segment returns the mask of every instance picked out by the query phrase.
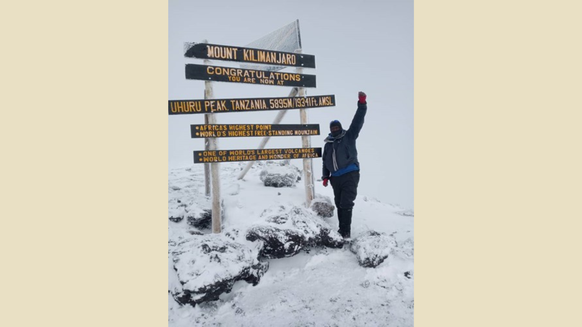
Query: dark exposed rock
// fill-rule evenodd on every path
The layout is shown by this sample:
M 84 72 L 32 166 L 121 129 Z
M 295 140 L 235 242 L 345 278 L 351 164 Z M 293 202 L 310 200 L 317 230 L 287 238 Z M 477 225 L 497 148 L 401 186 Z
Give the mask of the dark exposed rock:
M 350 246 L 350 249 L 356 256 L 360 265 L 365 267 L 375 268 L 387 259 L 392 249 L 394 249 L 397 245 L 395 239 L 391 236 L 384 233 L 380 233 L 373 231 L 369 231 L 353 240 Z
M 265 186 L 280 187 L 290 187 L 295 186 L 296 182 L 301 179 L 301 171 L 296 166 L 288 164 L 284 162 L 279 163 L 271 162 L 267 162 L 263 170 L 261 171 L 260 176 L 261 181 L 263 182 Z
M 317 246 L 323 246 L 335 248 L 341 248 L 344 242 L 342 237 L 338 233 L 334 231 L 323 221 L 310 211 L 302 208 L 296 207 L 287 208 L 283 206 L 267 209 L 262 215 L 265 217 L 265 223 L 251 227 L 247 232 L 246 239 L 250 241 L 262 241 L 261 255 L 270 258 L 280 258 L 292 256 L 296 254 L 306 247 Z
M 195 201 L 183 196 L 185 195 L 174 194 L 168 203 L 169 220 L 176 223 L 179 223 L 186 218 L 190 225 L 203 229 L 206 224 L 207 224 L 206 219 L 207 212 L 211 206 L 210 199 L 208 198 L 197 198 Z
M 333 248 L 341 248 L 345 242 L 345 240 L 341 237 L 339 233 L 335 231 L 333 231 L 329 228 L 322 228 L 321 232 L 316 238 L 316 243 L 320 244 L 323 246 Z
M 305 246 L 306 242 L 305 236 L 299 234 L 296 230 L 286 229 L 282 229 L 272 226 L 257 226 L 248 231 L 246 236 L 247 240 L 252 241 L 260 240 L 264 242 L 264 245 L 261 251 L 261 255 L 271 258 L 280 258 L 292 256 L 296 254 Z
M 335 207 L 330 198 L 325 196 L 320 196 L 318 194 L 312 202 L 310 207 L 318 216 L 326 218 L 333 217 L 334 213 Z
M 258 251 L 240 243 L 234 242 L 224 238 L 219 234 L 207 234 L 209 235 L 198 236 L 181 241 L 176 244 L 170 254 L 170 292 L 175 300 L 182 305 L 187 304 L 194 306 L 200 303 L 218 300 L 220 295 L 226 292 L 230 292 L 235 282 L 243 280 L 256 285 L 262 276 L 268 269 L 268 263 L 259 261 L 257 257 Z
M 210 209 L 204 209 L 204 210 L 197 212 L 192 212 L 187 214 L 187 220 L 188 224 L 196 228 L 201 229 L 210 229 L 212 224 L 212 210 Z

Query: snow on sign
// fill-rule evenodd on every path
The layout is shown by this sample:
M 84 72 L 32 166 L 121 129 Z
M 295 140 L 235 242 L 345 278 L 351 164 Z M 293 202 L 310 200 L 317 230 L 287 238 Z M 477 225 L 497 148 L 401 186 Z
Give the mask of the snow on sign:
M 286 52 L 277 51 L 262 49 L 249 48 L 201 43 L 186 43 L 184 56 L 191 58 L 212 59 L 228 61 L 248 62 L 253 63 L 310 68 L 315 68 L 315 56 L 306 54 Z
M 207 81 L 230 82 L 255 84 L 300 87 L 316 87 L 316 76 L 312 75 L 283 72 L 274 72 L 259 70 L 237 68 L 194 64 L 186 64 L 185 71 L 186 79 L 202 80 Z
M 320 135 L 319 124 L 210 124 L 208 125 L 191 125 L 191 134 L 192 138 L 230 137 L 254 137 L 287 136 L 301 136 Z
M 279 148 L 277 149 L 255 149 L 233 150 L 194 151 L 194 163 L 206 163 L 225 162 L 248 161 L 271 160 L 299 159 L 312 158 L 321 158 L 321 148 Z
M 323 95 L 319 96 L 295 97 L 259 98 L 218 99 L 196 100 L 170 100 L 168 104 L 168 115 L 191 114 L 200 114 L 230 112 L 244 112 L 268 110 L 276 110 L 299 109 L 321 107 L 335 106 L 335 95 Z

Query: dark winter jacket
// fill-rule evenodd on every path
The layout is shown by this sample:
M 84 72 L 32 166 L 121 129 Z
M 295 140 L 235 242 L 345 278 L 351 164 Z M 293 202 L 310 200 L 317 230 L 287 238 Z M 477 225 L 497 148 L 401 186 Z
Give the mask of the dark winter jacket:
M 358 103 L 358 108 L 348 130 L 343 130 L 339 136 L 335 137 L 331 136 L 331 133 L 325 140 L 326 143 L 324 147 L 322 159 L 323 163 L 322 178 L 328 178 L 333 173 L 338 170 L 346 167 L 352 164 L 356 164 L 359 168 L 359 163 L 357 157 L 356 140 L 358 137 L 364 122 L 364 118 L 367 111 L 367 103 Z

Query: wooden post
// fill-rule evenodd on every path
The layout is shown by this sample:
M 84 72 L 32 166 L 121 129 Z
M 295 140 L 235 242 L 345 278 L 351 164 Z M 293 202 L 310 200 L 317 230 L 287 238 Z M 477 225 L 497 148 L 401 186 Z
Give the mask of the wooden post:
M 212 233 L 221 233 L 221 219 L 222 215 L 221 210 L 220 182 L 219 171 L 219 163 L 214 161 L 211 165 L 212 194 Z M 217 138 L 210 138 L 210 150 L 217 150 Z M 209 114 L 209 124 L 217 124 L 215 114 Z
M 221 210 L 220 201 L 221 203 L 220 190 L 219 163 L 210 163 L 210 172 L 212 184 L 211 191 L 212 189 L 212 233 L 221 233 Z M 205 81 L 205 99 L 214 99 L 213 90 L 211 81 Z M 207 138 L 205 141 L 205 149 L 207 148 L 212 151 L 217 149 L 217 138 Z M 216 115 L 211 113 L 212 114 L 205 114 L 205 124 L 216 124 Z M 209 65 L 211 61 L 205 59 L 203 64 Z M 206 185 L 207 191 L 209 184 L 207 178 L 206 181 Z M 205 177 L 207 172 L 207 164 L 205 164 Z M 203 43 L 207 43 L 206 39 Z
M 211 195 L 210 180 L 210 163 L 204 163 L 205 190 L 205 196 L 208 197 Z M 212 81 L 205 81 L 205 86 L 204 99 L 212 99 L 213 95 Z M 204 147 L 205 151 L 209 151 L 209 138 L 204 138 Z M 209 114 L 204 114 L 204 123 L 209 125 Z M 211 62 L 208 60 L 204 60 L 205 65 Z M 208 43 L 208 40 L 203 40 L 202 43 Z
M 312 166 L 312 158 L 307 158 L 303 160 L 304 183 L 306 198 L 306 207 L 309 207 L 311 203 L 314 198 L 314 184 Z M 307 109 L 300 109 L 300 118 L 301 124 L 308 124 Z M 311 147 L 310 136 L 302 136 L 302 147 L 307 148 Z M 303 97 L 305 96 L 305 92 L 304 88 L 299 88 L 297 96 Z M 303 68 L 296 68 L 297 73 L 302 74 L 303 72 Z M 295 51 L 296 53 L 300 53 L 303 51 L 301 49 Z
M 246 174 L 250 169 L 254 163 L 254 161 L 250 161 L 245 167 L 241 173 L 239 174 L 238 179 L 241 180 Z M 280 123 L 285 114 L 286 114 L 287 110 L 280 110 L 273 122 L 273 124 L 277 124 Z M 263 138 L 258 148 L 259 149 L 263 149 L 270 138 L 270 137 L 271 136 Z M 288 97 L 295 97 L 298 93 L 298 88 L 293 88 L 290 93 Z
M 211 190 L 210 185 L 210 163 L 204 163 L 204 167 L 205 187 L 205 194 L 208 198 L 210 195 Z M 209 99 L 207 96 L 208 93 L 212 94 L 212 88 L 211 83 L 213 82 L 206 81 L 205 84 L 205 99 Z M 204 141 L 204 147 L 205 151 L 209 151 L 209 138 L 205 138 Z M 209 114 L 205 114 L 204 117 L 204 122 L 205 124 L 209 124 Z

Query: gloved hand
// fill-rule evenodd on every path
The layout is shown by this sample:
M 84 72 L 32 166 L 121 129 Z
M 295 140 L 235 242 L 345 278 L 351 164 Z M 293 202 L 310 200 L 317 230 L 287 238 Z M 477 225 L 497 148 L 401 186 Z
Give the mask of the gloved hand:
M 366 99 L 367 95 L 363 92 L 361 90 L 358 94 L 359 102 L 362 103 L 366 103 Z
M 323 178 L 323 186 L 325 187 L 329 186 L 328 185 L 329 178 Z

